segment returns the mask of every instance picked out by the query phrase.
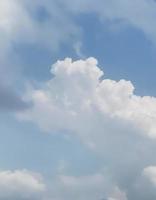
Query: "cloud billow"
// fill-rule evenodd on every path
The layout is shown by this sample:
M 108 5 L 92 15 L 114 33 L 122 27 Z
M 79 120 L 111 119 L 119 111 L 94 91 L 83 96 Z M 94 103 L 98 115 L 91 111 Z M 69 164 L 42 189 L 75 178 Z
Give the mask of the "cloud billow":
M 41 128 L 43 132 L 63 134 L 64 130 L 72 139 L 72 134 L 86 146 L 88 151 L 94 152 L 101 161 L 101 171 L 88 175 L 75 176 L 70 174 L 58 174 L 48 183 L 40 179 L 40 175 L 26 170 L 6 171 L 0 171 L 0 200 L 20 199 L 21 200 L 78 200 L 95 199 L 99 200 L 103 199 L 110 200 L 151 200 L 156 199 L 156 194 L 155 190 L 156 186 L 156 160 L 153 154 L 156 150 L 156 98 L 151 96 L 140 96 L 135 94 L 134 85 L 129 81 L 124 80 L 117 81 L 105 78 L 104 74 L 95 58 L 74 61 L 70 58 L 56 62 L 51 68 L 52 78 L 37 89 L 32 87 L 23 98 L 16 93 L 15 89 L 17 85 L 10 78 L 10 74 L 15 73 L 15 80 L 18 72 L 12 58 L 17 57 L 16 44 L 22 52 L 23 44 L 38 46 L 49 50 L 55 53 L 64 44 L 71 48 L 75 48 L 76 54 L 80 57 L 85 57 L 81 50 L 83 47 L 82 38 L 82 34 L 87 34 L 82 24 L 77 22 L 77 18 L 87 14 L 95 14 L 100 21 L 101 26 L 107 21 L 111 28 L 109 31 L 117 27 L 119 31 L 124 27 L 136 28 L 155 44 L 156 38 L 156 28 L 154 19 L 156 18 L 156 4 L 154 0 L 149 1 L 143 0 L 99 0 L 95 1 L 89 0 L 47 0 L 43 1 L 17 0 L 0 0 L 0 7 L 0 104 L 0 112 L 13 111 L 18 112 L 18 119 L 27 120 L 35 124 Z M 33 104 L 27 103 L 22 99 L 26 99 Z M 26 76 L 24 73 L 20 80 Z
M 101 176 L 107 179 L 106 183 L 107 187 L 102 190 L 104 194 L 112 199 L 111 192 L 115 187 L 123 189 L 120 195 L 123 198 L 115 198 L 118 200 L 126 200 L 124 199 L 134 200 L 139 198 L 146 199 L 142 196 L 149 196 L 153 194 L 156 198 L 156 192 L 144 193 L 137 192 L 144 188 L 143 182 L 147 183 L 145 169 L 151 170 L 150 166 L 152 166 L 155 160 L 152 155 L 155 150 L 156 126 L 156 98 L 149 96 L 139 96 L 134 93 L 134 87 L 132 83 L 123 79 L 119 81 L 104 78 L 104 73 L 98 66 L 98 61 L 94 58 L 90 58 L 83 60 L 72 61 L 69 57 L 64 60 L 58 61 L 52 65 L 51 71 L 52 75 L 51 80 L 43 83 L 40 89 L 33 88 L 27 92 L 26 98 L 33 102 L 33 106 L 26 110 L 18 113 L 18 118 L 22 120 L 27 120 L 32 122 L 39 126 L 45 132 L 62 134 L 65 130 L 71 138 L 73 133 L 83 144 L 87 146 L 89 151 L 95 152 L 103 162 L 103 168 L 107 169 L 107 173 L 99 172 Z M 150 177 L 153 172 L 148 174 L 148 178 L 152 180 L 150 184 L 153 184 L 154 179 Z M 72 198 L 69 193 L 68 199 Z M 155 189 L 155 181 L 153 186 Z M 74 178 L 75 182 L 78 179 Z
M 96 129 L 101 135 L 101 131 L 105 133 L 103 129 L 106 125 L 106 128 L 113 129 L 110 122 L 116 126 L 125 128 L 127 126 L 131 127 L 132 131 L 137 130 L 139 133 L 151 138 L 156 138 L 156 98 L 148 96 L 144 96 L 142 97 L 134 94 L 134 87 L 132 83 L 123 79 L 118 82 L 110 79 L 102 79 L 104 73 L 100 69 L 97 65 L 97 60 L 93 58 L 89 58 L 85 60 L 80 60 L 73 62 L 70 58 L 64 59 L 66 60 L 56 62 L 52 67 L 51 71 L 54 77 L 43 85 L 43 88 L 30 91 L 29 96 L 34 105 L 31 109 L 23 113 L 23 117 L 36 123 L 43 129 L 52 132 L 54 129 L 59 131 L 64 129 L 75 132 L 77 134 L 85 140 L 88 134 L 89 138 L 94 135 L 92 130 Z

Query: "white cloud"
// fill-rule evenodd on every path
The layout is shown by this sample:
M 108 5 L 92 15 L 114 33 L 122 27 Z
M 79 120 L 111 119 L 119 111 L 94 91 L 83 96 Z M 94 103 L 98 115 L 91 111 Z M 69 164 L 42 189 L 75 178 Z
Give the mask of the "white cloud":
M 37 174 L 24 170 L 17 170 L 15 171 L 0 171 L 0 198 L 1 200 L 16 199 L 25 200 L 36 199 L 40 199 L 42 194 L 45 189 L 45 186 L 41 179 L 41 177 Z
M 1 0 L 0 4 L 1 8 L 0 17 L 0 25 L 2 40 L 6 39 L 5 45 L 12 45 L 12 42 L 30 43 L 34 43 L 41 44 L 55 50 L 57 49 L 60 43 L 64 43 L 71 40 L 79 34 L 79 28 L 76 26 L 65 12 L 59 8 L 57 1 L 53 1 L 52 4 L 48 1 L 34 1 L 34 2 L 22 0 L 23 1 L 15 0 L 11 1 L 7 0 Z M 41 9 L 46 13 L 44 14 L 41 15 L 46 15 L 44 20 L 39 20 L 39 9 Z M 68 29 L 67 27 L 68 24 Z
M 144 178 L 145 176 L 155 187 L 156 185 L 156 166 L 150 166 L 146 167 L 143 171 Z
M 147 199 L 152 200 L 156 198 L 156 191 L 155 193 L 156 185 L 156 166 L 146 164 L 148 165 L 143 166 L 139 173 L 135 176 L 135 182 L 128 193 L 129 193 L 128 198 L 129 199 L 141 199 L 145 200 Z
M 79 16 L 83 13 L 96 13 L 101 21 L 109 20 L 110 25 L 120 26 L 122 24 L 129 24 L 138 29 L 144 32 L 149 39 L 156 41 L 156 31 L 154 19 L 156 14 L 155 15 L 156 5 L 154 0 L 147 1 L 145 0 L 121 0 L 117 1 L 113 0 L 97 1 L 90 1 L 86 0 L 82 1 L 60 0 L 59 1 L 55 0 L 52 1 L 48 0 L 43 1 L 17 0 L 1 0 L 0 3 L 0 74 L 0 78 L 5 84 L 9 82 L 12 86 L 11 80 L 13 76 L 17 77 L 17 63 L 13 63 L 13 60 L 20 59 L 16 53 L 14 45 L 29 44 L 33 44 L 48 48 L 54 51 L 59 49 L 60 45 L 65 44 L 74 48 L 77 55 L 83 58 L 81 36 L 83 29 L 77 22 L 75 17 Z
M 58 62 L 52 67 L 52 71 L 54 78 L 44 84 L 42 88 L 29 91 L 26 98 L 33 102 L 34 106 L 26 112 L 21 113 L 20 117 L 31 121 L 37 124 L 44 130 L 50 132 L 67 130 L 69 132 L 77 135 L 83 142 L 93 149 L 102 152 L 110 168 L 115 168 L 114 173 L 116 177 L 119 170 L 122 179 L 126 179 L 124 175 L 126 169 L 131 177 L 132 171 L 140 165 L 144 165 L 143 161 L 139 159 L 141 154 L 146 154 L 149 146 L 140 142 L 141 135 L 156 138 L 156 98 L 152 97 L 142 97 L 134 94 L 134 87 L 131 82 L 124 80 L 118 82 L 113 80 L 103 79 L 103 73 L 97 65 L 97 61 L 92 58 L 82 61 L 82 60 L 74 62 L 70 59 Z M 82 13 L 95 13 L 99 16 L 100 20 L 108 20 L 114 25 L 128 24 L 144 32 L 149 39 L 156 41 L 155 15 L 156 6 L 154 1 L 139 0 L 135 1 L 125 0 L 114 1 L 109 0 L 101 1 L 72 1 L 68 0 L 58 1 L 46 1 L 4 0 L 0 0 L 0 56 L 0 70 L 1 78 L 7 77 L 11 70 L 10 65 L 8 70 L 1 66 L 7 66 L 6 63 L 10 62 L 10 55 L 14 54 L 11 47 L 16 43 L 23 43 L 40 44 L 54 50 L 58 49 L 60 45 L 66 42 L 76 44 L 75 49 L 78 55 L 82 57 L 80 35 L 80 30 L 73 18 L 73 14 L 78 15 Z M 0 196 L 3 200 L 13 198 L 27 199 L 29 194 L 34 199 L 43 191 L 45 186 L 36 175 L 23 171 L 6 171 L 0 173 Z M 87 176 L 78 177 L 70 176 L 59 176 L 58 184 L 62 191 L 64 191 L 68 200 L 71 194 L 67 185 L 72 182 L 73 191 L 82 199 L 80 194 L 85 195 L 84 184 L 88 185 L 88 192 L 91 200 L 98 192 L 98 195 L 103 193 L 102 185 L 109 185 L 103 175 Z M 118 188 L 108 194 L 110 199 L 124 200 L 127 198 L 125 193 L 120 191 Z M 39 5 L 46 10 L 47 19 L 37 20 L 35 15 Z M 155 185 L 155 168 L 148 168 L 143 171 Z M 138 134 L 140 140 L 131 139 Z M 65 185 L 61 186 L 63 180 Z M 7 191 L 4 195 L 3 191 Z M 131 169 L 127 168 L 129 165 Z
M 97 65 L 97 59 L 91 58 L 84 60 L 80 60 L 73 62 L 68 58 L 54 64 L 51 71 L 54 76 L 55 77 L 45 83 L 41 89 L 32 89 L 29 93 L 29 100 L 33 101 L 34 107 L 21 114 L 21 117 L 37 123 L 43 130 L 51 132 L 55 131 L 66 130 L 78 134 L 81 139 L 93 147 L 99 146 L 99 143 L 102 143 L 107 134 L 117 134 L 116 131 L 125 131 L 128 126 L 128 131 L 135 132 L 135 131 L 152 138 L 156 138 L 156 98 L 148 96 L 138 96 L 134 94 L 134 87 L 130 81 L 123 80 L 117 81 L 102 78 L 103 73 Z
M 141 193 L 135 188 L 136 180 L 136 176 L 140 176 L 140 171 L 154 161 L 152 155 L 155 150 L 155 140 L 151 140 L 156 138 L 156 98 L 149 96 L 139 96 L 134 93 L 134 85 L 129 81 L 124 80 L 116 81 L 109 79 L 105 79 L 103 71 L 98 67 L 96 58 L 89 58 L 85 60 L 72 61 L 69 57 L 64 60 L 58 61 L 51 68 L 52 78 L 48 81 L 44 83 L 37 88 L 28 89 L 25 99 L 32 101 L 33 107 L 23 112 L 17 113 L 20 120 L 28 120 L 38 125 L 44 131 L 51 133 L 56 133 L 60 134 L 66 132 L 72 139 L 72 135 L 76 135 L 88 148 L 95 152 L 97 156 L 101 161 L 103 168 L 108 169 L 115 182 L 108 180 L 106 175 L 103 176 L 103 180 L 106 180 L 104 185 L 110 187 L 104 190 L 109 198 L 120 199 L 119 196 L 123 199 L 137 199 L 145 195 L 146 200 L 146 193 Z M 120 188 L 126 188 L 127 198 L 124 192 L 119 193 L 114 188 L 114 192 L 109 190 L 117 185 Z M 142 184 L 140 180 L 139 184 Z M 153 196 L 150 197 L 151 200 Z
M 0 85 L 4 85 L 6 90 L 6 94 L 10 92 L 8 88 L 14 86 L 14 88 L 17 88 L 17 82 L 20 81 L 22 86 L 25 79 L 21 67 L 23 63 L 17 49 L 23 49 L 23 44 L 36 46 L 47 49 L 54 52 L 58 50 L 60 46 L 68 43 L 72 46 L 77 40 L 80 36 L 81 32 L 79 27 L 73 22 L 73 20 L 65 10 L 61 7 L 59 5 L 57 1 L 51 1 L 45 0 L 44 2 L 40 0 L 36 1 L 24 0 L 1 0 L 0 3 Z M 13 90 L 14 96 L 16 96 L 16 91 Z M 17 101 L 22 101 L 19 96 Z M 2 108 L 3 104 L 0 103 Z

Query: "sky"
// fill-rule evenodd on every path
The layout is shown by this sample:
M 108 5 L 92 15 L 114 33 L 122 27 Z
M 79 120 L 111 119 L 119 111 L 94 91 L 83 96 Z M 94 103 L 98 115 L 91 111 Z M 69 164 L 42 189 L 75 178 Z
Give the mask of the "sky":
M 155 87 L 156 83 L 156 25 L 155 21 L 156 15 L 156 4 L 155 0 L 55 0 L 0 0 L 0 200 L 125 200 L 151 200 L 156 199 L 156 91 Z

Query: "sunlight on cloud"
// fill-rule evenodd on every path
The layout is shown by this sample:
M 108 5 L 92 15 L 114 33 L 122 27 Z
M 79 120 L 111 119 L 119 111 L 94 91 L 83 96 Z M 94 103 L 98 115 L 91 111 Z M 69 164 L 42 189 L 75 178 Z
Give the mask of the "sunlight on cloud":
M 22 111 L 17 114 L 19 120 L 27 120 L 37 125 L 44 132 L 63 134 L 64 130 L 71 138 L 74 136 L 86 146 L 89 151 L 96 154 L 98 158 L 103 162 L 101 164 L 104 169 L 108 169 L 108 174 L 100 173 L 104 179 L 107 187 L 97 193 L 101 194 L 103 190 L 105 198 L 118 200 L 135 199 L 142 197 L 146 193 L 139 193 L 139 189 L 149 185 L 147 180 L 141 178 L 139 173 L 148 166 L 153 159 L 152 152 L 156 150 L 153 142 L 156 137 L 156 98 L 149 96 L 139 96 L 134 93 L 134 87 L 132 83 L 123 79 L 119 81 L 104 78 L 104 73 L 98 65 L 98 61 L 92 57 L 87 59 L 74 61 L 70 58 L 60 60 L 53 64 L 51 69 L 52 77 L 49 81 L 41 84 L 36 88 L 32 86 L 26 93 L 25 100 L 32 101 L 33 106 L 26 110 Z M 78 187 L 77 179 L 66 176 L 62 176 L 62 181 L 67 184 L 71 182 Z M 117 190 L 111 191 L 115 187 L 119 187 L 124 191 L 126 187 L 126 193 Z M 155 196 L 154 190 L 152 190 L 153 195 Z M 113 181 L 109 176 L 113 176 Z
M 81 139 L 85 142 L 98 146 L 98 141 L 95 137 L 103 139 L 106 132 L 109 132 L 114 135 L 118 127 L 124 132 L 125 126 L 132 130 L 149 137 L 154 138 L 156 137 L 156 127 L 155 123 L 156 119 L 156 98 L 148 96 L 144 96 L 142 97 L 134 94 L 134 85 L 129 81 L 124 80 L 116 81 L 109 79 L 103 79 L 103 73 L 97 65 L 97 60 L 94 58 L 89 58 L 85 60 L 80 60 L 72 62 L 71 58 L 66 58 L 65 60 L 56 62 L 52 67 L 51 72 L 55 77 L 45 83 L 41 89 L 32 89 L 28 94 L 28 99 L 33 102 L 34 106 L 30 109 L 20 114 L 21 118 L 32 121 L 40 126 L 44 130 L 49 132 L 65 130 L 78 134 Z
M 19 124 L 20 120 L 28 121 L 34 124 L 44 132 L 63 135 L 65 133 L 72 143 L 73 138 L 79 141 L 79 149 L 84 145 L 85 151 L 95 156 L 102 166 L 90 174 L 85 171 L 86 174 L 76 175 L 71 173 L 65 173 L 65 168 L 74 165 L 59 157 L 61 153 L 55 152 L 60 164 L 55 175 L 44 180 L 40 174 L 25 170 L 7 171 L 0 170 L 0 200 L 69 200 L 139 200 L 151 200 L 156 199 L 156 168 L 153 154 L 156 150 L 155 140 L 156 136 L 156 97 L 150 96 L 140 96 L 135 93 L 135 87 L 131 81 L 123 79 L 118 81 L 106 78 L 102 68 L 98 66 L 98 61 L 92 57 L 85 59 L 85 53 L 89 55 L 91 51 L 87 48 L 92 39 L 98 40 L 98 36 L 91 36 L 92 26 L 84 17 L 95 17 L 101 30 L 108 31 L 114 31 L 113 26 L 120 31 L 123 27 L 130 28 L 127 33 L 138 31 L 141 36 L 142 32 L 147 38 L 155 44 L 156 38 L 156 28 L 155 24 L 156 14 L 156 4 L 154 0 L 83 0 L 37 0 L 0 0 L 0 111 L 15 111 L 19 121 L 9 119 L 5 126 L 11 124 L 17 128 L 10 133 L 15 132 L 20 127 L 27 127 L 24 132 L 29 131 L 29 124 Z M 74 61 L 70 58 L 59 60 L 51 66 L 51 79 L 36 86 L 32 85 L 24 92 L 23 87 L 14 82 L 19 78 L 24 84 L 29 78 L 22 72 L 18 72 L 17 66 L 20 62 L 20 69 L 24 71 L 22 64 L 32 68 L 29 73 L 35 73 L 39 68 L 32 63 L 39 57 L 30 58 L 27 65 L 18 51 L 25 55 L 24 47 L 40 49 L 47 50 L 55 54 L 57 51 L 61 58 L 61 54 L 64 50 L 64 45 L 68 48 L 74 50 L 76 56 L 83 59 Z M 40 155 L 37 150 L 40 146 L 39 138 L 35 144 L 33 136 L 32 139 L 33 146 L 31 150 Z M 48 161 L 52 149 L 48 147 L 46 154 Z M 5 145 L 10 152 L 13 147 L 8 147 L 8 137 Z M 14 138 L 19 150 L 18 142 L 21 138 L 16 138 L 18 134 Z M 105 47 L 97 45 L 94 53 L 98 53 L 98 48 Z M 93 168 L 85 161 L 85 165 Z M 44 63 L 46 58 L 40 58 Z M 42 71 L 36 74 L 42 76 Z M 32 165 L 37 165 L 36 159 Z M 35 158 L 34 154 L 28 159 Z M 20 90 L 17 94 L 14 89 Z M 3 137 L 6 133 L 1 134 L 3 142 Z M 9 163 L 16 162 L 17 158 Z M 128 38 L 125 30 L 124 35 Z M 25 162 L 21 159 L 20 164 Z M 59 147 L 63 144 L 60 141 Z M 25 93 L 21 99 L 21 94 Z M 112 45 L 109 51 L 113 49 Z M 41 156 L 45 155 L 45 151 Z

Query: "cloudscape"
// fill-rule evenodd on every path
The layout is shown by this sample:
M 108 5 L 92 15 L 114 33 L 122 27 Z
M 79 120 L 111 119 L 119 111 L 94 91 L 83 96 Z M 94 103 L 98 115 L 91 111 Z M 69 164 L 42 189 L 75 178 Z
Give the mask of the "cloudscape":
M 155 77 L 156 71 L 156 2 L 152 0 L 63 0 L 0 0 L 0 7 L 0 200 L 117 200 L 156 200 L 156 160 L 155 156 L 156 148 L 156 81 Z

